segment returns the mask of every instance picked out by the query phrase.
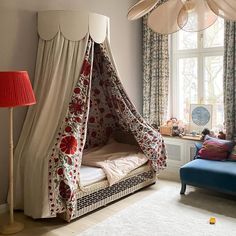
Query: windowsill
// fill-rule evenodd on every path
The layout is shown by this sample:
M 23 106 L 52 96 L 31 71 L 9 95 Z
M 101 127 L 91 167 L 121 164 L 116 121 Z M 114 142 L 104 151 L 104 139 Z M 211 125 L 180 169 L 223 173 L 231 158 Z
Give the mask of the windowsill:
M 182 136 L 184 137 L 175 136 L 161 135 L 165 138 L 168 138 L 182 140 L 191 141 L 195 141 L 202 142 L 202 140 L 200 140 L 200 136 Z

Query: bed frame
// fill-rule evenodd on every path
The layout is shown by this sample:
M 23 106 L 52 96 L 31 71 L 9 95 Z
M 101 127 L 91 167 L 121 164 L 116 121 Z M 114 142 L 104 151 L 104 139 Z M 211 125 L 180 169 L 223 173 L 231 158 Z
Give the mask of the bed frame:
M 156 182 L 156 174 L 150 165 L 146 164 L 138 168 L 130 173 L 126 178 L 111 186 L 109 186 L 108 181 L 104 180 L 86 187 L 82 190 L 78 190 L 76 195 L 77 199 L 77 209 L 75 214 L 72 219 L 72 220 L 101 207 L 130 194 L 140 189 L 150 185 Z M 68 220 L 65 213 L 59 216 L 69 222 L 69 218 Z

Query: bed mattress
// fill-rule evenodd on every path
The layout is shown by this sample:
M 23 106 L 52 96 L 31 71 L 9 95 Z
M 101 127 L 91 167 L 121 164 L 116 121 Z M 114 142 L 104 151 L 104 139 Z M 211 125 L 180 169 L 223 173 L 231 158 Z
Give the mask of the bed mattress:
M 106 176 L 102 168 L 94 167 L 93 167 L 82 165 L 80 169 L 80 184 L 85 187 L 86 186 L 93 184 L 106 179 Z

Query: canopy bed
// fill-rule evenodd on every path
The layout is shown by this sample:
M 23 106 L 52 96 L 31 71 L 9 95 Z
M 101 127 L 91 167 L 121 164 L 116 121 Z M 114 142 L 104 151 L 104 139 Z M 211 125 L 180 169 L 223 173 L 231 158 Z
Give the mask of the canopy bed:
M 24 210 L 25 214 L 34 218 L 44 218 L 61 216 L 68 222 L 84 214 L 146 186 L 155 183 L 158 171 L 166 167 L 166 154 L 164 140 L 158 131 L 146 123 L 130 101 L 120 81 L 110 48 L 109 39 L 109 20 L 106 16 L 90 13 L 75 11 L 43 11 L 38 13 L 38 26 L 39 40 L 34 85 L 38 104 L 28 110 L 20 138 L 15 151 L 14 169 L 15 177 L 15 208 Z

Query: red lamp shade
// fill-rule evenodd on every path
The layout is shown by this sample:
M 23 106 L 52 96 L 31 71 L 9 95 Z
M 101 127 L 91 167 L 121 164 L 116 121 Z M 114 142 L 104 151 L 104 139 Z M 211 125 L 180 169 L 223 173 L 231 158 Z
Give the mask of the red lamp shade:
M 8 107 L 25 106 L 35 104 L 36 102 L 34 94 L 28 74 L 26 71 L 16 71 L 12 72 L 0 72 L 0 107 Z

